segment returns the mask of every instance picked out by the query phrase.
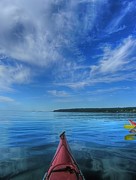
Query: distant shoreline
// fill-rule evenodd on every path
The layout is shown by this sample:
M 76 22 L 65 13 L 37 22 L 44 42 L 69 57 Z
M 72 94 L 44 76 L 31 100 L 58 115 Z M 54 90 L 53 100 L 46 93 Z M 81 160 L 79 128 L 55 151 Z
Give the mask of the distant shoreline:
M 121 108 L 117 107 L 119 108 L 78 108 L 64 109 L 59 109 L 52 111 L 55 112 L 85 112 L 100 113 L 136 113 L 136 107 L 125 107 Z

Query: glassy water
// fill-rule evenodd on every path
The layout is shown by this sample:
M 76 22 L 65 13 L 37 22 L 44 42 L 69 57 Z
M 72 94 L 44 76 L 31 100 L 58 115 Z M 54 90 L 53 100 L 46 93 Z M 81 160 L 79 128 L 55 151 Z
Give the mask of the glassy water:
M 130 113 L 119 114 L 101 113 L 63 113 L 55 112 L 57 113 L 49 112 L 11 112 L 1 111 L 0 116 L 0 179 L 23 180 L 41 180 L 47 170 L 56 150 L 59 140 L 59 136 L 61 132 L 66 131 L 66 136 L 74 156 L 86 179 L 87 180 L 95 179 L 96 180 L 136 180 L 136 140 L 125 140 L 126 135 L 128 135 L 129 131 L 123 128 L 124 124 L 128 124 L 128 119 L 136 120 L 136 114 Z

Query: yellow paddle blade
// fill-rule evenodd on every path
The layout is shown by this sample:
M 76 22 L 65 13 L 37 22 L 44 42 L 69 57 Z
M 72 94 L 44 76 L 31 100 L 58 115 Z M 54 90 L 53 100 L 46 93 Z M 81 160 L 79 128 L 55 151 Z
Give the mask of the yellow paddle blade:
M 125 136 L 124 139 L 127 140 L 136 140 L 136 134 L 129 134 Z
M 133 129 L 135 126 L 136 128 L 136 126 L 127 124 L 123 126 L 125 127 L 123 128 L 128 129 Z

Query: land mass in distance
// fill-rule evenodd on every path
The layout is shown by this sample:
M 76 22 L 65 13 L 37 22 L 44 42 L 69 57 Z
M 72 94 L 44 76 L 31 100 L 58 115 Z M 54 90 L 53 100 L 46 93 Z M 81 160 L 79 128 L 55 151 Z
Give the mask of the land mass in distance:
M 52 111 L 55 112 L 85 112 L 100 113 L 136 113 L 136 107 L 118 107 L 114 108 L 78 108 L 64 109 L 59 109 Z

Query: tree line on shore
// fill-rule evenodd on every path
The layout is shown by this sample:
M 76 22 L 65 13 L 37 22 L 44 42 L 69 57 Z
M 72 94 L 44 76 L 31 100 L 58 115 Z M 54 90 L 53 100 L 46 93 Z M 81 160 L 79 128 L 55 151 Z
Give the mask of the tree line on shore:
M 62 109 L 54 110 L 54 112 L 87 112 L 102 113 L 136 113 L 136 107 L 121 107 L 123 108 L 118 107 L 116 108 L 76 108 L 66 109 Z

